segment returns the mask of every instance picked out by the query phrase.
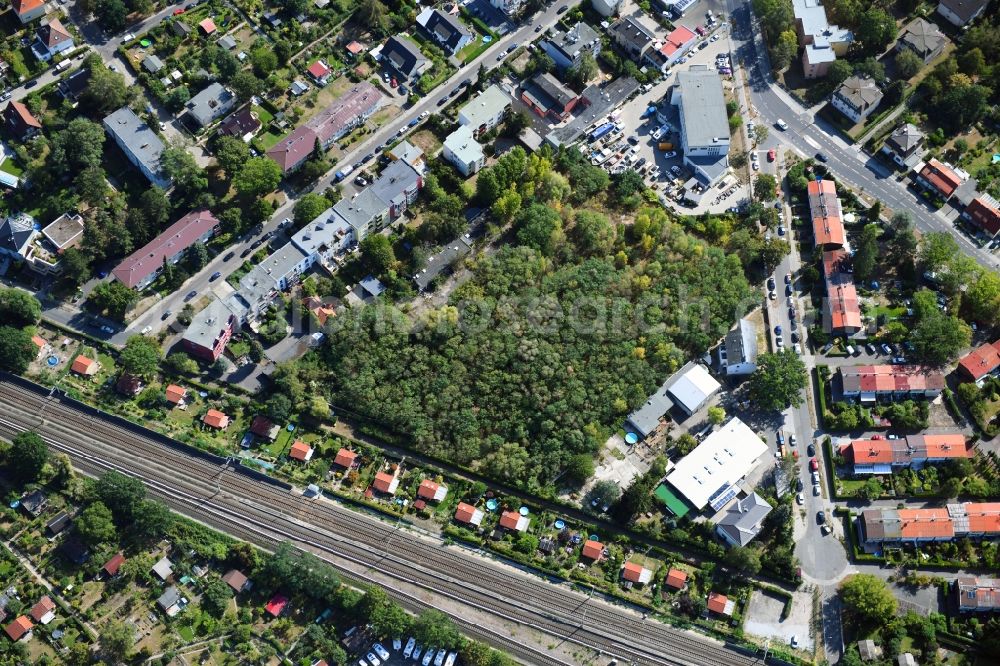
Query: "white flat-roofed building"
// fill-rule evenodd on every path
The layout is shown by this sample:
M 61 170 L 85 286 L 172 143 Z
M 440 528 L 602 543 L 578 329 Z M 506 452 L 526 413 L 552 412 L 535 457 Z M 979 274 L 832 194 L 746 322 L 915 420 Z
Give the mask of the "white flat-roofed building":
M 449 135 L 443 145 L 443 157 L 454 165 L 458 171 L 468 178 L 484 167 L 485 157 L 482 147 L 473 136 L 472 128 L 467 125 L 463 125 Z
M 702 407 L 721 387 L 720 383 L 713 378 L 705 367 L 698 363 L 689 363 L 676 374 L 667 391 L 674 404 L 687 413 L 692 414 Z
M 733 418 L 706 438 L 702 443 L 680 461 L 666 477 L 666 482 L 696 509 L 701 510 L 712 500 L 726 491 L 752 471 L 761 457 L 767 453 L 768 448 L 758 435 L 738 418 Z

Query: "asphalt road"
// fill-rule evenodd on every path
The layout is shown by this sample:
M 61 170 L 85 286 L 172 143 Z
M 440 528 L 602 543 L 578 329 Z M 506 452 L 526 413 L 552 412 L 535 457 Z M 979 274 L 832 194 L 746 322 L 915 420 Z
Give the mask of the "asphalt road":
M 993 268 L 1000 266 L 1000 261 L 990 253 L 979 248 L 949 222 L 887 173 L 886 168 L 861 151 L 860 147 L 849 145 L 838 137 L 837 131 L 821 119 L 816 118 L 779 88 L 771 76 L 767 53 L 759 27 L 752 17 L 749 1 L 729 0 L 731 14 L 737 23 L 733 41 L 736 53 L 747 69 L 752 104 L 779 140 L 804 156 L 811 157 L 820 151 L 828 157 L 827 165 L 837 178 L 882 201 L 885 206 L 895 211 L 906 211 L 912 215 L 915 227 L 923 232 L 947 232 L 952 234 L 965 252 L 983 266 Z M 788 131 L 781 132 L 773 125 L 780 118 L 788 123 Z

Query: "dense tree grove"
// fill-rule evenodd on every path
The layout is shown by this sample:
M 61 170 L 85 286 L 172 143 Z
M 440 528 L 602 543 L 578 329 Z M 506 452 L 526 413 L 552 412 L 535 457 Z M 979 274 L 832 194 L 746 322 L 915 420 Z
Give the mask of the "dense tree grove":
M 485 203 L 516 193 L 520 210 L 513 218 L 516 243 L 475 264 L 472 278 L 452 293 L 449 303 L 410 322 L 397 312 L 381 307 L 360 308 L 338 318 L 325 349 L 334 406 L 345 405 L 413 440 L 418 448 L 526 487 L 546 487 L 580 454 L 592 455 L 613 427 L 691 354 L 704 352 L 755 300 L 739 259 L 690 236 L 659 207 L 640 207 L 631 226 L 614 229 L 603 216 L 567 204 L 603 194 L 609 183 L 606 174 L 565 153 L 551 159 L 514 149 L 478 176 L 477 196 Z M 551 186 L 565 179 L 574 185 L 572 190 Z

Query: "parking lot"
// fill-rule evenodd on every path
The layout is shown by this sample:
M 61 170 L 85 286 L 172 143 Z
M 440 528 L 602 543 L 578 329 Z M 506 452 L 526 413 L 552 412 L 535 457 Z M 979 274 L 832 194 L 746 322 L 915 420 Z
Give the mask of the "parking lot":
M 720 212 L 739 205 L 750 198 L 747 186 L 731 174 L 705 194 L 698 192 L 691 195 L 702 200 L 698 205 L 681 207 L 680 203 L 684 198 L 684 185 L 691 177 L 691 170 L 685 167 L 679 145 L 679 116 L 677 107 L 671 104 L 671 91 L 677 80 L 677 73 L 695 65 L 707 65 L 713 69 L 732 62 L 718 59 L 729 56 L 725 23 L 716 23 L 714 31 L 701 38 L 683 60 L 671 67 L 666 77 L 641 94 L 631 103 L 622 109 L 615 121 L 622 130 L 608 140 L 589 145 L 590 151 L 610 149 L 611 155 L 623 150 L 626 154 L 620 158 L 610 157 L 602 165 L 612 174 L 631 168 L 643 173 L 648 184 L 661 193 L 661 201 L 685 213 Z M 681 23 L 690 22 L 692 29 L 699 25 L 694 19 L 683 19 Z M 593 163 L 600 160 L 601 156 L 588 151 Z M 654 113 L 649 112 L 650 105 L 656 108 Z
M 781 620 L 785 600 L 756 590 L 752 595 L 745 615 L 747 619 L 743 628 L 746 633 L 761 637 L 774 639 L 776 643 L 782 643 L 787 646 L 791 646 L 794 637 L 796 648 L 808 651 L 813 650 L 813 641 L 810 629 L 810 621 L 812 609 L 811 594 L 798 592 L 794 593 L 793 604 L 788 618 Z
M 373 644 L 367 645 L 360 648 L 357 662 L 357 666 L 374 666 L 371 657 L 375 657 L 380 666 L 411 666 L 423 664 L 427 655 L 421 650 L 419 659 L 407 658 L 405 654 L 406 640 L 401 641 L 399 650 L 396 650 L 392 641 L 387 639 L 380 644 L 386 652 L 378 655 L 373 648 Z M 445 658 L 441 660 L 451 666 L 460 666 L 461 662 L 455 656 L 450 663 Z M 427 663 L 431 664 L 436 663 L 430 659 Z M 432 657 L 437 657 L 435 652 Z

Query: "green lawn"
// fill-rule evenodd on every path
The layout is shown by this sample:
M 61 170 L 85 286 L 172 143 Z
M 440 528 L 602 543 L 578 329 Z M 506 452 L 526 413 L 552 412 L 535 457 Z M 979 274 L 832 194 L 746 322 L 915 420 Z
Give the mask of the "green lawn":
M 838 494 L 843 497 L 857 497 L 859 492 L 866 482 L 864 479 L 838 479 L 839 488 L 838 489 Z
M 262 126 L 266 125 L 272 121 L 274 117 L 270 112 L 263 107 L 257 105 L 253 105 L 251 110 L 258 115 L 258 117 L 262 124 Z
M 477 35 L 475 39 L 455 54 L 457 58 L 466 64 L 472 61 L 480 55 L 491 45 L 495 42 L 495 38 L 488 42 L 483 42 L 483 35 Z
M 255 143 L 259 145 L 264 153 L 276 144 L 288 134 L 286 133 L 277 134 L 268 130 L 256 136 Z
M 268 444 L 261 448 L 265 452 L 270 456 L 274 458 L 280 458 L 290 448 L 294 433 L 290 432 L 286 429 L 282 427 L 274 442 Z
M 868 314 L 873 317 L 885 316 L 887 320 L 893 320 L 905 315 L 907 309 L 903 306 L 897 306 L 879 305 L 869 310 Z
M 23 173 L 23 169 L 17 164 L 15 158 L 9 157 L 0 165 L 0 170 L 16 177 L 21 177 Z

